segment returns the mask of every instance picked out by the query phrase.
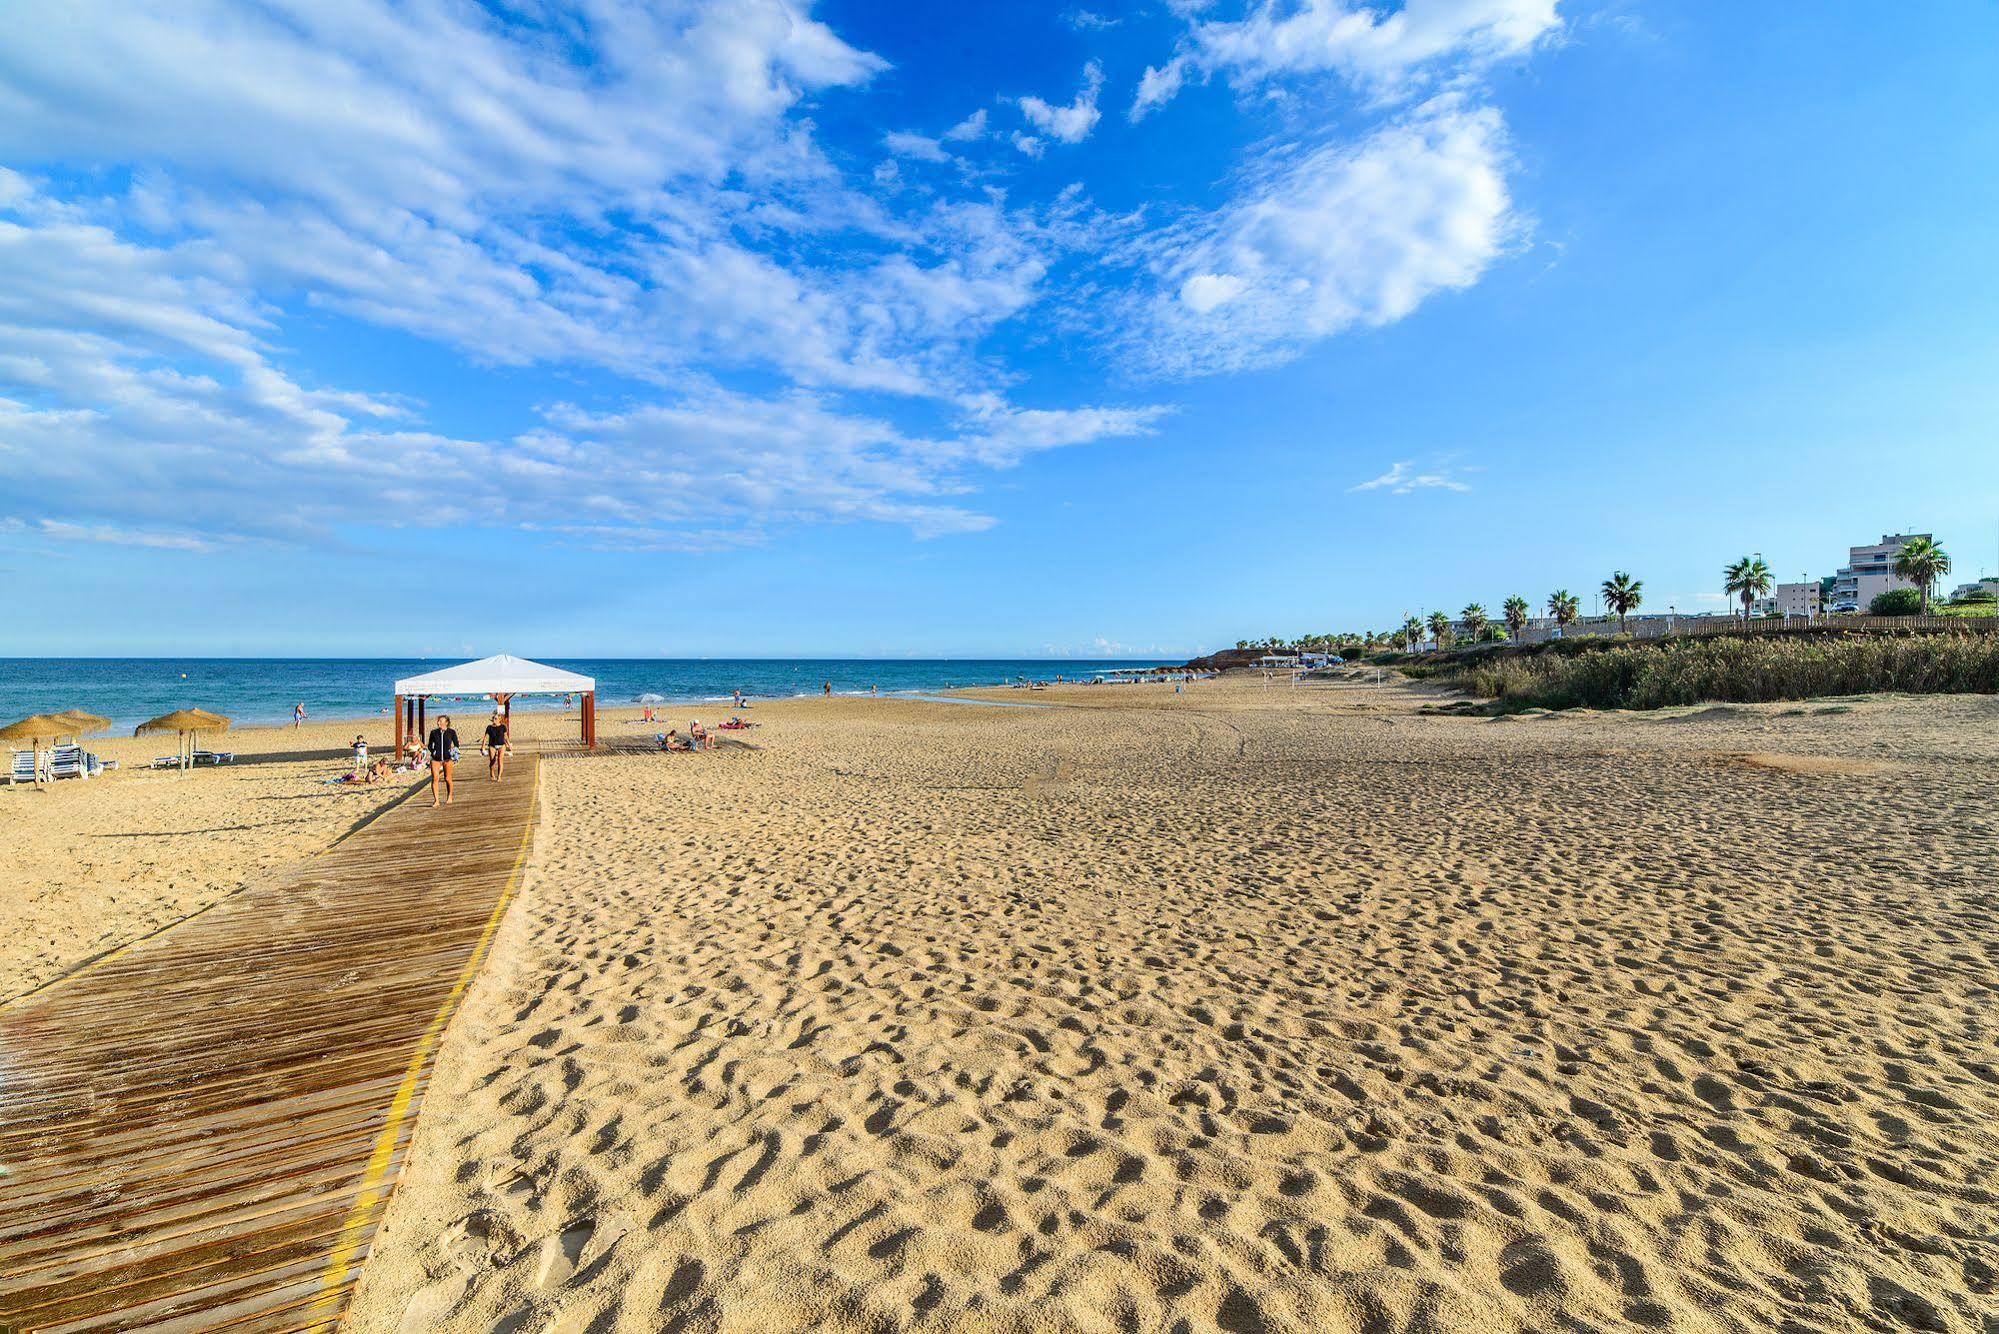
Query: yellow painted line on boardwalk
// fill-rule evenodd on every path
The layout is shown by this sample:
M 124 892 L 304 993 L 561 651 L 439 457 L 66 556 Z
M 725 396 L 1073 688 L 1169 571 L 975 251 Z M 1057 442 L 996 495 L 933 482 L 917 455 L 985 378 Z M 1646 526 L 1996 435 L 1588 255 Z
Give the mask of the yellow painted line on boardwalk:
M 419 1041 L 390 1105 L 387 1119 L 374 1144 L 361 1187 L 329 1259 L 314 1306 L 306 1314 L 308 1319 L 339 1299 L 339 1291 L 351 1270 L 371 1213 L 393 1188 L 386 1178 L 402 1126 L 410 1114 L 418 1081 L 435 1045 L 477 973 L 518 883 L 530 845 L 539 783 L 538 763 L 529 802 L 529 816 L 507 882 L 466 964 Z

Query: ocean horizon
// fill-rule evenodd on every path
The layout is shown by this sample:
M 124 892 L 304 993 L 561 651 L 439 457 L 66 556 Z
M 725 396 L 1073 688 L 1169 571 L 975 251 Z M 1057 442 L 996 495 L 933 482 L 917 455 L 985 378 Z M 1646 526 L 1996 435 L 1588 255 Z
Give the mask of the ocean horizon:
M 0 720 L 78 707 L 111 718 L 114 733 L 183 706 L 222 712 L 238 727 L 289 723 L 294 705 L 303 701 L 310 719 L 359 718 L 388 714 L 395 680 L 461 661 L 455 658 L 0 658 Z M 1119 669 L 1165 665 L 1170 659 L 987 658 L 965 659 L 783 658 L 624 659 L 548 657 L 535 660 L 595 678 L 600 708 L 630 705 L 649 692 L 672 704 L 726 701 L 737 688 L 753 699 L 817 694 L 829 682 L 835 694 L 909 696 L 957 688 L 998 685 L 1020 678 L 1085 677 Z M 522 696 L 515 709 L 561 708 L 561 698 Z

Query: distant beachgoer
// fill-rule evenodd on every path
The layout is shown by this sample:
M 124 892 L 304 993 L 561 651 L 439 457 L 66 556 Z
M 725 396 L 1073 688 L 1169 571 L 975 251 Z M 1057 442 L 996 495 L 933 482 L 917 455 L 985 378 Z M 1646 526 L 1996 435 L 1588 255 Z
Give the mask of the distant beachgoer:
M 353 763 L 352 772 L 356 779 L 362 778 L 367 768 L 368 750 L 365 738 L 358 734 L 351 745 L 351 750 Z
M 689 735 L 692 749 L 697 750 L 703 750 L 712 748 L 712 740 L 707 730 L 697 720 L 690 721 Z
M 294 713 L 294 726 L 295 730 L 301 727 L 306 718 L 306 705 L 301 701 L 295 704 Z
M 878 684 L 874 685 L 871 685 L 870 692 L 872 697 L 878 697 L 879 693 L 879 689 Z
M 732 699 L 734 708 L 739 710 L 746 707 L 743 692 L 739 687 L 733 691 Z
M 429 734 L 426 743 L 428 755 L 434 809 L 439 803 L 439 784 L 442 779 L 443 804 L 451 804 L 453 793 L 453 769 L 459 753 L 459 738 L 448 715 L 441 715 Z
M 830 681 L 825 681 L 822 686 L 822 694 L 830 698 L 831 690 Z
M 498 782 L 503 779 L 505 757 L 510 751 L 509 727 L 501 712 L 494 711 L 485 729 L 483 749 L 487 756 L 489 768 L 489 780 Z

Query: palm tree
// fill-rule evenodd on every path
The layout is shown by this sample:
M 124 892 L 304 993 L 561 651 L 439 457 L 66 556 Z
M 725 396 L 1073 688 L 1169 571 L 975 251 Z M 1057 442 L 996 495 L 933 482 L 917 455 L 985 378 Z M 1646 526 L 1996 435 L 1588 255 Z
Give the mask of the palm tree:
M 1579 598 L 1565 589 L 1558 589 L 1548 597 L 1547 608 L 1559 627 L 1565 627 L 1574 622 L 1579 614 Z
M 1404 623 L 1399 632 L 1402 646 L 1406 650 L 1419 641 L 1423 634 L 1423 625 L 1416 617 L 1411 616 Z
M 1642 581 L 1634 581 L 1625 571 L 1617 571 L 1601 585 L 1601 592 L 1606 606 L 1619 617 L 1620 633 L 1626 632 L 1626 619 L 1630 611 L 1635 609 L 1641 604 Z
M 1464 627 L 1467 639 L 1476 642 L 1482 635 L 1489 621 L 1485 608 L 1480 603 L 1473 603 L 1466 606 L 1460 614 L 1460 619 Z
M 1502 605 L 1503 617 L 1509 636 L 1517 638 L 1524 629 L 1530 617 L 1530 607 L 1526 600 L 1517 594 L 1507 597 Z
M 1773 582 L 1769 566 L 1759 557 L 1746 556 L 1724 568 L 1724 591 L 1741 599 L 1743 619 L 1748 620 L 1754 600 L 1768 595 Z
M 1897 552 L 1893 565 L 1895 574 L 1916 584 L 1921 591 L 1923 614 L 1929 614 L 1934 586 L 1939 579 L 1951 572 L 1951 561 L 1946 551 L 1927 536 L 1909 539 Z
M 1451 626 L 1451 621 L 1448 615 L 1440 610 L 1430 613 L 1427 623 L 1433 637 L 1439 648 L 1446 646 Z

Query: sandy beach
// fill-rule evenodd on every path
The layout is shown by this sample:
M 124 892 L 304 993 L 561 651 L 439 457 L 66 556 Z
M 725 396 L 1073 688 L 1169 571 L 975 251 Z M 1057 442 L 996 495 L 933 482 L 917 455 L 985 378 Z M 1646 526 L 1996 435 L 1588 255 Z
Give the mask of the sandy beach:
M 350 1330 L 1107 1330 L 1992 1329 L 1999 1320 L 1999 931 L 1992 925 L 1999 874 L 1999 700 L 1879 699 L 1616 715 L 1428 716 L 1414 687 L 1277 687 L 1230 679 L 1176 694 L 1156 685 L 991 693 L 1046 708 L 817 699 L 760 704 L 754 750 L 549 761 L 523 889 L 445 1043 L 411 1154 L 348 1321 Z M 328 760 L 276 759 L 182 779 L 149 775 L 7 797 L 6 895 L 86 857 L 90 875 L 19 900 L 30 926 L 0 953 L 0 996 L 330 842 L 395 792 L 323 788 Z M 290 748 L 337 747 L 353 726 L 329 723 Z M 290 732 L 237 737 L 281 756 Z

